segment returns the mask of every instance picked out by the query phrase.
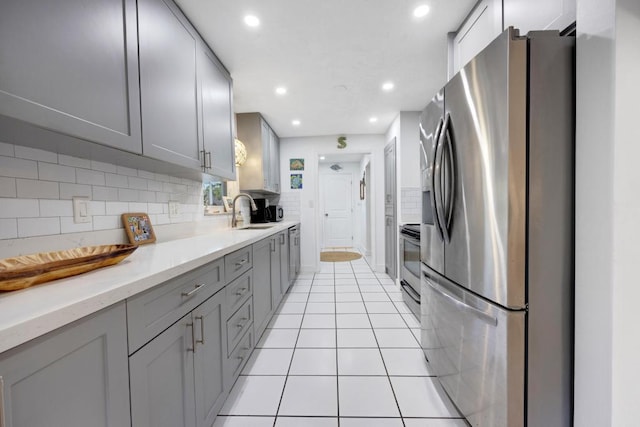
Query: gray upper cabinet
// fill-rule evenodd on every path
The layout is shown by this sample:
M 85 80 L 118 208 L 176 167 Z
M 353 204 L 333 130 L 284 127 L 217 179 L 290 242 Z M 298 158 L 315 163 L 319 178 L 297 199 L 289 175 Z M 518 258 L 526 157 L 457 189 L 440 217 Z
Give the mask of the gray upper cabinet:
M 233 126 L 232 88 L 231 77 L 212 52 L 205 46 L 200 47 L 198 61 L 199 67 L 202 134 L 202 147 L 201 151 L 204 155 L 204 166 L 205 172 L 224 178 L 236 180 L 234 135 Z
M 140 60 L 140 83 L 142 111 L 142 133 L 144 141 L 143 155 L 194 169 L 201 169 L 198 127 L 198 103 L 197 66 L 196 61 L 198 42 L 196 32 L 174 3 L 169 0 L 138 0 Z
M 138 69 L 138 45 L 135 0 L 72 0 L 63 2 L 10 0 L 3 0 L 0 16 L 0 114 L 64 134 L 136 153 L 141 153 L 140 107 Z
M 0 424 L 4 427 L 60 427 L 81 426 L 104 427 L 130 427 L 129 390 L 126 343 L 126 317 L 124 302 L 116 305 L 0 355 Z
M 247 164 L 251 167 L 245 167 L 240 174 L 239 181 L 240 189 L 244 191 L 267 193 L 280 193 L 279 139 L 273 130 L 259 113 L 242 113 L 236 115 L 237 129 L 238 138 L 244 143 L 247 149 Z

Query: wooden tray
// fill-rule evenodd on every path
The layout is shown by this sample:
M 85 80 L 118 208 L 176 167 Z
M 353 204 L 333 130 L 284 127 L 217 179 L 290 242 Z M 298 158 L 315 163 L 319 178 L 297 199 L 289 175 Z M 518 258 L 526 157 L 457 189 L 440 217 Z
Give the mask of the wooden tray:
M 80 274 L 96 269 L 116 264 L 128 256 L 137 249 L 137 245 L 104 245 L 98 246 L 84 247 L 61 251 L 33 254 L 0 260 L 0 291 L 11 291 L 26 288 L 36 284 Z

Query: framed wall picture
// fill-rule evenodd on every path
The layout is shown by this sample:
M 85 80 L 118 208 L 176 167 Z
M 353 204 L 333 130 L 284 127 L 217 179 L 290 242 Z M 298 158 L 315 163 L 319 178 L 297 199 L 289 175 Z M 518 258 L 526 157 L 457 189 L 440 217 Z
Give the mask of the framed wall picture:
M 302 189 L 303 187 L 303 175 L 301 174 L 291 174 L 290 179 L 290 188 L 293 189 Z
M 123 225 L 130 243 L 137 245 L 152 243 L 156 241 L 156 237 L 150 220 L 146 213 L 125 213 L 121 216 Z
M 292 158 L 294 159 L 290 159 L 289 164 L 290 162 L 290 170 L 293 171 L 303 171 L 304 169 L 304 159 L 302 158 Z

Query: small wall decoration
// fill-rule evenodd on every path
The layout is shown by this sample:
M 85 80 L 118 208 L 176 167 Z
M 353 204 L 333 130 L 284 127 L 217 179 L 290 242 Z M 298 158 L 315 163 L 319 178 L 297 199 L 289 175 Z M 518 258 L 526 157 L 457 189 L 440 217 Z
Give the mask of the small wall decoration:
M 227 196 L 223 196 L 222 199 L 224 206 L 226 212 L 231 212 L 232 210 L 233 199 L 231 197 Z
M 346 148 L 347 144 L 346 140 L 348 139 L 344 136 L 341 136 L 337 138 L 337 147 L 338 149 L 342 149 Z
M 149 218 L 146 213 L 125 213 L 121 216 L 124 228 L 128 237 L 130 243 L 137 245 L 152 243 L 156 241 L 156 237 Z
M 300 158 L 293 158 L 295 159 L 290 159 L 290 170 L 293 171 L 303 171 L 304 169 L 304 159 Z
M 290 188 L 293 189 L 302 189 L 303 187 L 303 175 L 301 174 L 291 174 L 290 181 Z

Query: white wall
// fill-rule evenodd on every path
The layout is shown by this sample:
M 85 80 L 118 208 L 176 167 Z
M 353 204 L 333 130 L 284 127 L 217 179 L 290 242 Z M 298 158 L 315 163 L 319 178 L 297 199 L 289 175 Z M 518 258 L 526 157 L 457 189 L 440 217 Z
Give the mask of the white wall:
M 383 149 L 385 142 L 384 135 L 347 135 L 347 147 L 341 150 L 337 148 L 337 136 L 328 136 L 293 138 L 282 138 L 280 148 L 282 193 L 295 192 L 300 193 L 301 251 L 301 266 L 304 271 L 316 271 L 319 265 L 319 233 L 318 226 L 320 219 L 319 213 L 318 158 L 319 154 L 356 153 L 371 153 L 372 214 L 372 221 L 375 233 L 375 240 L 373 246 L 373 263 L 372 267 L 378 271 L 384 271 L 384 208 L 383 199 L 384 179 L 383 168 L 384 164 Z M 290 190 L 289 185 L 291 173 L 303 173 L 303 190 Z M 289 171 L 289 158 L 305 158 L 305 170 L 301 172 Z
M 575 426 L 637 426 L 637 404 L 640 393 L 640 365 L 637 360 L 640 349 L 640 334 L 637 329 L 640 292 L 637 269 L 640 237 L 640 199 L 637 188 L 640 181 L 640 169 L 637 165 L 640 154 L 637 102 L 640 97 L 640 85 L 637 80 L 640 71 L 640 4 L 637 0 L 577 0 L 577 46 L 576 225 L 576 293 Z

